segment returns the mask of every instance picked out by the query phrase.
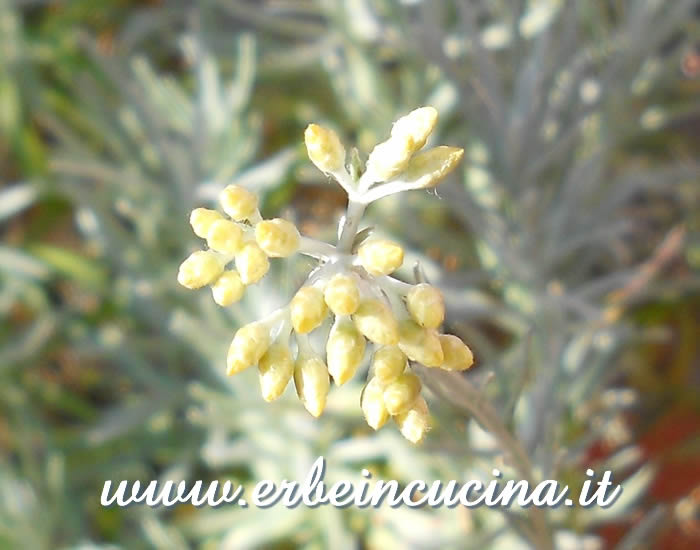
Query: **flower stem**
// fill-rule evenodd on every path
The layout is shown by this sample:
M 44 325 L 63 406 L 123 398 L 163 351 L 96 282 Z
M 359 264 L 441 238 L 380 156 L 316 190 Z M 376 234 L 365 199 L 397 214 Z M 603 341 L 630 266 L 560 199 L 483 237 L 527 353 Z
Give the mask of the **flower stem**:
M 497 412 L 478 390 L 463 376 L 458 373 L 426 368 L 422 368 L 423 378 L 432 391 L 449 402 L 455 407 L 472 415 L 481 426 L 498 440 L 503 451 L 509 455 L 518 473 L 531 487 L 535 486 L 532 470 L 532 465 L 522 445 L 508 430 L 501 420 Z M 532 536 L 534 547 L 540 550 L 549 550 L 554 549 L 551 534 L 543 510 L 532 505 L 528 509 L 533 529 Z
M 366 207 L 366 203 L 349 198 L 347 210 L 338 242 L 337 250 L 341 252 L 348 253 L 351 251 L 353 242 L 358 230 L 360 222 L 364 213 Z
M 328 243 L 308 237 L 302 236 L 300 242 L 299 253 L 316 258 L 327 259 L 333 256 L 336 252 L 336 248 Z

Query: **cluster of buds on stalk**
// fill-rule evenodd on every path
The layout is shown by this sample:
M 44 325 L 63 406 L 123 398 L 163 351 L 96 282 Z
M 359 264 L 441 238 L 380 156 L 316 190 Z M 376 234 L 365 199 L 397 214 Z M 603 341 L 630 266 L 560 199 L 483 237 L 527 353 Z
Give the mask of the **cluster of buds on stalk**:
M 365 355 L 371 354 L 368 377 L 359 402 L 367 424 L 377 431 L 392 417 L 404 437 L 415 444 L 422 441 L 430 426 L 428 406 L 421 394 L 422 384 L 412 367 L 416 364 L 455 371 L 467 370 L 473 363 L 472 351 L 456 336 L 439 332 L 445 316 L 445 304 L 440 290 L 425 282 L 410 284 L 390 276 L 403 264 L 404 252 L 400 244 L 357 231 L 366 206 L 381 197 L 408 190 L 435 187 L 462 159 L 463 149 L 443 146 L 422 150 L 437 121 L 437 110 L 422 106 L 395 122 L 388 140 L 374 147 L 363 170 L 355 159 L 348 167 L 344 147 L 334 131 L 311 123 L 305 131 L 305 142 L 309 158 L 320 170 L 334 178 L 348 194 L 348 208 L 340 227 L 336 246 L 300 235 L 293 223 L 280 219 L 262 220 L 255 195 L 236 185 L 226 187 L 219 198 L 224 213 L 198 207 L 189 218 L 195 234 L 207 240 L 208 249 L 195 252 L 179 267 L 178 282 L 192 289 L 210 285 L 216 302 L 225 307 L 241 299 L 246 286 L 257 282 L 269 271 L 269 258 L 286 257 L 298 253 L 313 257 L 320 263 L 286 306 L 236 331 L 228 352 L 226 369 L 229 376 L 257 365 L 263 399 L 269 402 L 279 398 L 293 378 L 299 400 L 314 417 L 322 415 L 332 381 L 339 386 L 351 380 L 364 364 Z M 324 350 L 315 349 L 311 337 L 315 330 L 328 335 Z M 236 269 L 226 269 L 233 262 Z

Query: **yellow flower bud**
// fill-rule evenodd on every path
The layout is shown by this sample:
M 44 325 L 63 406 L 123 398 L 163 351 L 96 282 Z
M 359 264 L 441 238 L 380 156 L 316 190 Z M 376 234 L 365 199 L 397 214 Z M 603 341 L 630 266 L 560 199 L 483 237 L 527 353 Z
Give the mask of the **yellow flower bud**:
M 322 413 L 325 407 L 330 385 L 330 380 L 327 366 L 319 356 L 300 355 L 295 364 L 294 378 L 297 394 L 307 410 L 315 417 L 319 417 Z
M 270 344 L 270 334 L 269 329 L 264 323 L 251 323 L 238 329 L 230 346 L 227 357 L 227 375 L 232 375 L 258 363 L 263 355 L 267 350 Z
M 411 289 L 406 297 L 406 304 L 412 318 L 420 325 L 426 328 L 436 328 L 442 324 L 445 314 L 445 309 L 444 300 L 441 292 L 436 288 L 428 284 L 418 284 Z
M 392 138 L 403 137 L 409 141 L 412 151 L 417 151 L 425 145 L 428 137 L 432 132 L 437 122 L 438 116 L 438 112 L 434 107 L 426 106 L 414 110 L 408 114 L 398 119 L 394 124 L 391 133 Z
M 324 293 L 325 302 L 335 315 L 349 315 L 355 312 L 359 305 L 360 297 L 358 288 L 354 278 L 350 275 L 339 273 L 332 277 L 326 286 Z
M 390 308 L 383 301 L 376 299 L 366 299 L 361 302 L 358 308 L 352 317 L 355 324 L 358 329 L 366 338 L 375 343 L 383 345 L 392 345 L 398 343 L 399 335 L 398 324 Z
M 177 279 L 182 286 L 191 289 L 197 289 L 207 285 L 214 281 L 220 276 L 223 271 L 222 261 L 217 254 L 211 251 L 200 251 L 193 252 L 180 266 Z
M 214 300 L 218 305 L 225 307 L 230 305 L 240 300 L 244 294 L 245 286 L 242 282 L 240 276 L 236 270 L 228 270 L 223 272 L 221 276 L 213 283 L 211 287 Z
M 400 333 L 399 348 L 406 354 L 409 359 L 420 363 L 428 367 L 438 367 L 443 363 L 444 357 L 439 337 L 435 330 L 421 327 L 412 320 L 405 320 L 400 323 L 399 328 Z
M 372 361 L 374 376 L 384 384 L 392 382 L 404 372 L 406 365 L 407 359 L 404 353 L 395 345 L 380 347 L 374 354 Z
M 206 238 L 210 227 L 214 222 L 224 218 L 218 211 L 205 208 L 195 208 L 190 215 L 190 223 L 196 235 L 202 238 Z
M 295 331 L 302 334 L 310 332 L 319 326 L 327 316 L 328 310 L 324 300 L 323 293 L 320 289 L 312 286 L 305 286 L 298 291 L 290 303 L 290 313 L 292 325 Z
M 345 160 L 345 150 L 337 134 L 333 131 L 315 124 L 310 124 L 306 129 L 304 135 L 307 152 L 310 159 L 322 172 L 334 172 L 342 168 Z
M 259 376 L 262 396 L 265 401 L 270 402 L 277 399 L 284 391 L 293 375 L 294 371 L 294 365 L 289 348 L 284 344 L 276 343 L 271 346 L 259 360 Z
M 408 411 L 395 416 L 394 419 L 401 433 L 406 439 L 412 443 L 417 444 L 421 443 L 430 427 L 430 416 L 427 404 L 423 398 L 419 396 Z
M 365 243 L 359 248 L 358 253 L 359 263 L 371 274 L 377 276 L 390 274 L 402 265 L 404 257 L 404 252 L 401 246 L 391 241 L 383 239 L 377 239 Z
M 474 362 L 473 354 L 469 347 L 459 338 L 453 335 L 440 335 L 439 337 L 444 357 L 444 361 L 440 368 L 447 370 L 461 371 L 470 368 Z
M 235 223 L 229 220 L 221 219 L 212 223 L 207 234 L 207 242 L 210 248 L 218 252 L 226 254 L 231 254 L 236 253 L 242 244 L 243 236 L 243 230 Z
M 336 322 L 330 332 L 326 347 L 328 370 L 337 385 L 341 385 L 350 380 L 355 373 L 363 358 L 366 344 L 364 339 L 352 322 L 345 319 Z
M 462 148 L 443 146 L 439 146 L 419 153 L 412 158 L 401 179 L 407 183 L 411 189 L 422 188 L 429 188 L 434 187 L 444 179 L 457 165 L 462 159 L 464 152 Z
M 287 257 L 293 254 L 298 250 L 300 242 L 300 235 L 296 227 L 291 222 L 277 218 L 270 220 L 265 220 L 258 223 L 255 228 L 255 234 L 256 240 L 261 249 L 270 257 Z
M 228 216 L 237 221 L 242 221 L 250 218 L 257 212 L 258 204 L 258 200 L 256 195 L 243 187 L 235 185 L 229 185 L 219 194 L 219 200 L 222 207 Z
M 380 380 L 373 376 L 366 385 L 361 395 L 361 408 L 365 418 L 369 426 L 376 430 L 382 427 L 388 420 L 390 416 L 385 406 L 383 397 L 384 391 L 384 387 Z
M 420 393 L 422 386 L 419 378 L 414 373 L 405 372 L 385 388 L 383 396 L 385 405 L 388 411 L 392 416 L 406 412 L 413 404 Z
M 367 172 L 371 173 L 374 181 L 379 182 L 387 181 L 402 173 L 408 166 L 414 150 L 412 146 L 412 142 L 404 136 L 395 137 L 390 139 L 375 146 L 369 156 L 366 164 Z
M 248 242 L 242 246 L 235 257 L 235 264 L 243 282 L 246 285 L 254 284 L 264 277 L 269 269 L 269 261 L 266 255 L 260 247 L 254 242 Z

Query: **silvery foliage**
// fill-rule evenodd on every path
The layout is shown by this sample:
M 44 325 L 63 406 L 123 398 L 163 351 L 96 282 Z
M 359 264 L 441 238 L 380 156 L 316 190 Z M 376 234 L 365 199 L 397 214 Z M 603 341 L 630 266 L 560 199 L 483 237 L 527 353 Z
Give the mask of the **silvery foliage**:
M 33 313 L 33 322 L 13 328 L 1 351 L 2 398 L 23 450 L 16 465 L 1 461 L 0 537 L 36 548 L 59 544 L 90 547 L 86 514 L 66 512 L 95 505 L 103 479 L 190 479 L 235 477 L 251 484 L 260 479 L 302 479 L 316 455 L 328 458 L 327 480 L 360 480 L 359 470 L 369 465 L 384 479 L 488 479 L 495 465 L 509 478 L 556 479 L 584 472 L 587 447 L 602 437 L 618 451 L 594 467 L 622 472 L 624 492 L 615 507 L 605 510 L 389 509 L 199 509 L 180 516 L 142 507 L 126 509 L 117 544 L 128 549 L 144 539 L 157 548 L 186 548 L 191 543 L 243 549 L 285 539 L 304 547 L 353 548 L 362 540 L 371 547 L 511 548 L 528 545 L 588 548 L 597 538 L 572 534 L 633 513 L 653 473 L 627 435 L 621 413 L 637 401 L 634 393 L 618 385 L 621 352 L 648 336 L 616 318 L 614 308 L 652 292 L 649 281 L 637 282 L 656 251 L 638 243 L 655 219 L 632 217 L 628 206 L 651 193 L 676 198 L 698 174 L 698 165 L 676 160 L 637 169 L 615 163 L 632 137 L 663 129 L 677 115 L 653 103 L 677 77 L 677 52 L 687 46 L 682 25 L 693 2 L 632 2 L 617 21 L 601 24 L 597 8 L 572 1 L 531 3 L 326 0 L 310 2 L 211 2 L 209 17 L 169 5 L 171 19 L 184 16 L 185 35 L 180 37 L 182 74 L 167 75 L 145 56 L 108 57 L 99 53 L 90 39 L 83 39 L 95 69 L 63 83 L 77 93 L 81 103 L 67 106 L 49 92 L 39 102 L 44 123 L 58 143 L 46 181 L 3 188 L 0 213 L 5 219 L 31 205 L 39 193 L 57 193 L 71 201 L 89 259 L 49 245 L 26 250 L 3 244 L 1 311 L 6 319 L 18 303 Z M 454 386 L 426 371 L 437 422 L 424 449 L 414 449 L 391 429 L 370 435 L 356 409 L 362 380 L 332 390 L 323 419 L 313 420 L 290 394 L 270 406 L 249 389 L 257 383 L 254 371 L 225 380 L 220 359 L 236 327 L 288 300 L 295 276 L 281 272 L 228 313 L 217 309 L 208 296 L 178 292 L 173 274 L 192 242 L 185 214 L 232 180 L 269 192 L 287 181 L 297 157 L 296 143 L 266 158 L 260 154 L 262 116 L 250 108 L 256 76 L 269 82 L 278 74 L 317 77 L 319 61 L 334 96 L 332 113 L 301 99 L 292 119 L 300 124 L 324 118 L 355 133 L 359 148 L 365 152 L 384 137 L 390 121 L 418 105 L 434 104 L 442 115 L 437 140 L 463 145 L 469 154 L 462 174 L 440 188 L 439 199 L 427 193 L 393 197 L 377 203 L 370 213 L 376 231 L 390 234 L 408 248 L 405 278 L 424 277 L 445 290 L 450 328 L 474 346 L 480 366 Z M 52 347 L 75 351 L 81 363 L 95 363 L 112 381 L 103 403 L 85 403 L 72 391 L 57 390 L 58 407 L 80 417 L 79 428 L 55 432 L 30 402 L 35 395 L 20 374 L 49 359 Z M 122 36 L 127 42 L 157 28 L 158 11 L 137 16 Z M 116 313 L 91 325 L 84 294 Z M 71 298 L 55 303 L 50 285 L 60 276 L 72 284 Z M 629 545 L 654 524 L 655 514 L 622 543 Z M 316 176 L 302 166 L 296 179 L 309 182 Z

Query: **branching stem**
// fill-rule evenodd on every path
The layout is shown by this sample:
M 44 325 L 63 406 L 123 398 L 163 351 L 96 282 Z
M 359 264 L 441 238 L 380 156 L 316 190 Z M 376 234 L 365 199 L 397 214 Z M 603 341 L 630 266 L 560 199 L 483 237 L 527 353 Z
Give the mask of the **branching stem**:
M 532 488 L 535 484 L 532 465 L 528 456 L 520 443 L 503 424 L 498 414 L 481 392 L 459 373 L 421 367 L 423 377 L 429 387 L 439 396 L 457 408 L 472 415 L 479 424 L 499 441 L 501 447 L 510 457 L 521 478 L 526 481 Z M 552 537 L 543 510 L 531 505 L 528 509 L 533 528 L 532 539 L 534 547 L 540 550 L 553 550 Z

